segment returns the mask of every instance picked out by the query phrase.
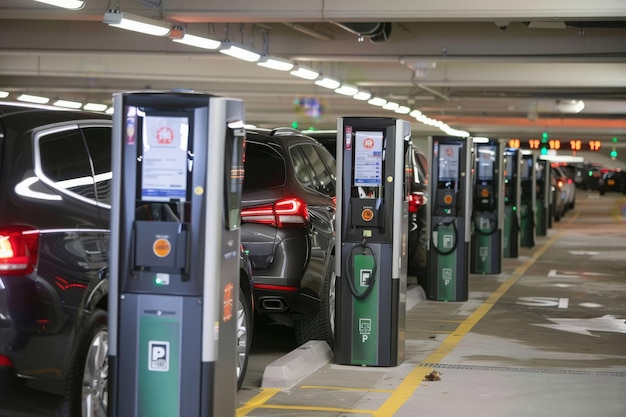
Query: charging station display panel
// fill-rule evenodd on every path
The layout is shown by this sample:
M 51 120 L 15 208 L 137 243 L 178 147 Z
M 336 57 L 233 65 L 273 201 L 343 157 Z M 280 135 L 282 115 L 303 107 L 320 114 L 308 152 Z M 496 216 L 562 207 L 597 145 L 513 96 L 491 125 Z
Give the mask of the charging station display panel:
M 138 176 L 138 196 L 140 201 L 147 202 L 168 202 L 173 201 L 184 202 L 188 200 L 189 178 L 189 170 L 188 165 L 190 149 L 190 117 L 178 113 L 174 114 L 165 112 L 144 110 L 134 107 L 128 107 L 127 130 L 131 119 L 131 114 L 135 112 L 137 135 L 141 146 L 137 146 L 138 158 L 141 162 L 138 166 L 139 171 Z
M 532 176 L 533 163 L 532 158 L 524 157 L 522 158 L 521 167 L 521 180 L 523 181 L 527 180 L 531 180 Z
M 493 181 L 494 166 L 496 154 L 496 145 L 482 145 L 478 147 L 477 158 L 477 181 Z
M 459 167 L 461 144 L 451 143 L 444 144 L 438 144 L 438 158 L 439 162 L 438 169 L 438 181 L 443 182 L 450 182 L 454 183 L 458 182 L 459 174 Z
M 383 151 L 384 135 L 382 131 L 356 131 L 354 143 L 354 165 L 353 186 L 378 187 L 382 186 L 383 160 Z

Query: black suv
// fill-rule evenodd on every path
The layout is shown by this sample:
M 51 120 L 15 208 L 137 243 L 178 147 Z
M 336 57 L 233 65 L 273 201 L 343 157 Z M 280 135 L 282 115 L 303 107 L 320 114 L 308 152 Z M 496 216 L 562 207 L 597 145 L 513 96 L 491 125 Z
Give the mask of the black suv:
M 289 128 L 280 128 L 273 130 L 248 130 L 246 140 L 245 176 L 242 191 L 241 239 L 252 264 L 256 306 L 257 313 L 281 323 L 294 327 L 297 342 L 301 344 L 309 340 L 324 340 L 332 346 L 335 307 L 334 232 L 336 168 L 334 158 L 321 144 L 297 130 Z
M 21 392 L 22 385 L 63 396 L 58 414 L 71 416 L 104 415 L 107 402 L 107 363 L 108 341 L 107 322 L 109 217 L 111 187 L 111 120 L 108 115 L 5 103 L 0 103 L 0 379 L 1 400 L 15 400 L 8 392 Z M 249 353 L 253 304 L 250 268 L 242 251 L 240 276 L 241 286 L 238 308 L 239 332 L 238 384 L 242 384 Z

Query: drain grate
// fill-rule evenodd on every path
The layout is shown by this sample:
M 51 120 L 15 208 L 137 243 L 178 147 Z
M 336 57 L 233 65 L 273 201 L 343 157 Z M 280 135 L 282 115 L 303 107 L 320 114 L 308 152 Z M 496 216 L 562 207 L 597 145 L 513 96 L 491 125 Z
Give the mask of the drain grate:
M 439 363 L 420 363 L 419 366 L 432 368 L 443 369 L 475 370 L 480 371 L 495 371 L 510 372 L 533 373 L 558 374 L 575 375 L 598 376 L 621 377 L 626 377 L 626 372 L 607 371 L 587 370 L 566 369 L 550 368 L 509 367 L 505 366 L 468 365 Z

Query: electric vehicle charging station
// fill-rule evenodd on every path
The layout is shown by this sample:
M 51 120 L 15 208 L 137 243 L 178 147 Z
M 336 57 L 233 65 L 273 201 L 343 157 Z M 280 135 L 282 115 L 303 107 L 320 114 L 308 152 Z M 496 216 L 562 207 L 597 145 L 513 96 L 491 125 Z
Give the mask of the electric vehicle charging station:
M 536 166 L 536 180 L 537 184 L 536 189 L 536 212 L 535 216 L 536 229 L 535 231 L 537 236 L 547 236 L 547 228 L 551 227 L 550 221 L 551 185 L 551 173 L 549 161 L 538 158 L 535 160 Z
M 339 253 L 336 254 L 336 303 L 334 353 L 334 361 L 339 364 L 371 366 L 396 366 L 404 360 L 405 348 L 408 212 L 409 186 L 407 164 L 411 164 L 410 122 L 401 119 L 366 117 L 345 117 L 338 119 L 337 138 L 337 183 L 336 230 Z
M 429 154 L 431 158 L 430 170 L 429 193 L 431 203 L 427 221 L 428 233 L 428 271 L 426 295 L 428 299 L 444 301 L 466 301 L 468 297 L 469 265 L 469 246 L 471 237 L 472 207 L 471 174 L 471 138 L 443 137 L 429 137 Z
M 521 221 L 518 209 L 521 201 L 521 177 L 519 174 L 521 163 L 521 150 L 514 148 L 506 148 L 504 154 L 505 176 L 504 174 L 505 197 L 504 202 L 505 206 L 504 213 L 504 237 L 503 258 L 517 258 L 519 255 L 520 239 L 520 225 Z
M 503 216 L 504 211 L 503 194 L 503 159 L 504 143 L 491 139 L 478 140 L 474 138 L 474 172 L 473 187 L 474 193 L 473 200 L 471 248 L 470 273 L 497 274 L 501 273 L 502 264 Z
M 245 139 L 243 101 L 195 93 L 171 92 L 139 92 L 114 94 L 110 253 L 109 316 L 109 415 L 123 417 L 234 416 L 236 407 L 236 383 L 237 305 L 239 286 L 240 226 L 240 207 Z
M 533 247 L 535 244 L 535 220 L 536 198 L 536 174 L 535 155 L 530 151 L 522 151 L 522 159 L 520 169 L 521 183 L 521 202 L 519 206 L 520 220 L 520 246 L 525 247 Z

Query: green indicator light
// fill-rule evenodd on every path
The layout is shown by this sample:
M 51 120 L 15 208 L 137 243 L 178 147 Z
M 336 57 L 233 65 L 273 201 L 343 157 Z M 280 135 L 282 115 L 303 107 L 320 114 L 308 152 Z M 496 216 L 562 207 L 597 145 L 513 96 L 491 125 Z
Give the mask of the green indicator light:
M 517 211 L 517 206 L 513 206 L 512 209 L 513 211 Z
M 616 143 L 617 141 L 617 137 L 613 137 L 612 140 L 612 142 Z
M 588 171 L 588 175 L 589 177 L 593 176 L 593 171 L 589 170 L 591 171 Z
M 542 142 L 544 142 L 544 143 L 548 141 L 548 134 L 547 132 L 543 132 L 542 135 Z
M 541 155 L 547 155 L 548 153 L 548 151 L 546 147 L 542 147 L 541 150 Z
M 155 283 L 155 285 L 159 286 L 163 285 L 163 281 L 160 277 L 156 277 L 154 281 Z
M 297 129 L 299 125 L 297 121 L 293 121 L 291 125 L 293 127 L 291 128 Z
M 617 156 L 617 151 L 613 150 L 614 151 L 611 151 L 610 155 L 612 158 L 616 158 Z

